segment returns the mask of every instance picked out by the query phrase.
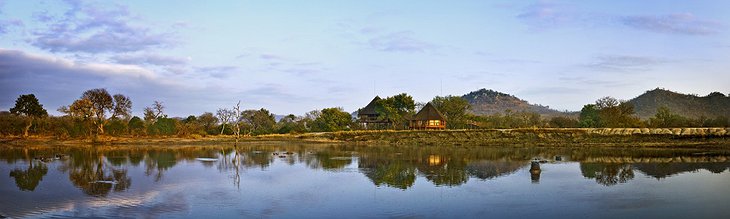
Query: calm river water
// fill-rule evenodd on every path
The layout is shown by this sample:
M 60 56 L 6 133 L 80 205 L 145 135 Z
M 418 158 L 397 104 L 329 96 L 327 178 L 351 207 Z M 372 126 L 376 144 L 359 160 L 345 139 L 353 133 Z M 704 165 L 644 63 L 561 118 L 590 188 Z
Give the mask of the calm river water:
M 522 218 L 548 217 L 591 218 L 730 218 L 730 150 L 675 149 L 476 147 L 299 145 L 295 144 L 258 144 L 245 146 L 155 147 L 130 146 L 120 147 L 101 146 L 89 147 L 40 147 L 24 148 L 0 147 L 0 214 L 4 217 L 44 217 L 215 218 Z

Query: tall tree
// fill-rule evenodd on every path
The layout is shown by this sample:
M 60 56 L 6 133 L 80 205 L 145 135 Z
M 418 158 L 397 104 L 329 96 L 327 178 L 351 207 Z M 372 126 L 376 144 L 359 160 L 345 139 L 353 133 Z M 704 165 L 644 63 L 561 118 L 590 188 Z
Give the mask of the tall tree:
M 380 115 L 379 119 L 384 120 L 390 121 L 394 128 L 396 127 L 400 127 L 406 122 L 405 118 L 410 115 L 413 115 L 415 111 L 415 102 L 411 96 L 405 93 L 402 93 L 397 95 L 381 99 L 376 103 L 376 110 Z
M 33 120 L 36 118 L 45 117 L 48 115 L 47 111 L 43 107 L 43 105 L 39 103 L 38 99 L 36 98 L 34 94 L 28 94 L 24 95 L 20 95 L 16 100 L 15 106 L 9 110 L 11 113 L 28 117 L 28 123 L 24 129 L 24 137 L 27 137 L 29 130 L 33 124 Z
M 208 132 L 212 129 L 214 125 L 218 123 L 218 118 L 217 118 L 210 112 L 206 112 L 197 117 L 198 122 L 203 126 L 203 127 L 206 133 L 211 134 L 213 134 Z
M 599 115 L 602 127 L 636 127 L 641 125 L 639 119 L 634 115 L 634 106 L 631 104 L 624 101 L 620 101 L 612 97 L 604 97 L 596 101 L 595 105 Z
M 433 105 L 435 107 L 446 117 L 449 128 L 462 128 L 466 125 L 467 119 L 467 111 L 472 107 L 467 100 L 461 97 L 448 95 L 444 97 L 436 96 L 431 102 Z
M 161 101 L 156 101 L 155 99 L 152 106 L 146 107 L 145 106 L 144 113 L 144 120 L 151 124 L 156 122 L 159 118 L 165 117 L 164 113 L 163 111 L 165 107 Z
M 600 118 L 598 114 L 598 110 L 596 109 L 596 105 L 592 104 L 586 104 L 582 109 L 580 113 L 579 119 L 579 123 L 580 127 L 587 128 L 601 127 L 600 126 Z
M 262 134 L 271 133 L 276 123 L 274 115 L 267 110 L 263 108 L 259 110 L 247 110 L 242 112 L 242 118 L 245 123 L 251 127 L 250 134 Z
M 234 111 L 227 109 L 221 108 L 217 110 L 216 115 L 221 123 L 221 129 L 220 133 L 221 135 L 223 134 L 225 129 L 225 125 L 231 122 L 232 119 L 236 116 Z
M 234 114 L 235 112 L 234 127 L 234 131 L 236 138 L 236 143 L 238 143 L 238 141 L 240 134 L 241 126 L 240 128 L 243 119 L 242 117 L 242 113 L 240 109 L 240 99 L 234 108 L 233 109 Z
M 350 114 L 342 110 L 342 108 L 326 108 L 321 110 L 317 118 L 313 122 L 312 128 L 316 131 L 326 131 L 324 132 L 336 131 L 347 130 L 352 122 L 352 118 Z
M 98 134 L 104 134 L 104 127 L 111 118 L 123 117 L 128 118 L 131 112 L 132 103 L 129 98 L 121 94 L 110 95 L 106 89 L 102 88 L 86 90 L 79 100 L 74 101 L 72 105 L 68 107 L 64 106 L 58 110 L 73 116 L 80 116 L 87 120 L 91 121 L 96 127 Z M 107 118 L 106 114 L 111 115 Z

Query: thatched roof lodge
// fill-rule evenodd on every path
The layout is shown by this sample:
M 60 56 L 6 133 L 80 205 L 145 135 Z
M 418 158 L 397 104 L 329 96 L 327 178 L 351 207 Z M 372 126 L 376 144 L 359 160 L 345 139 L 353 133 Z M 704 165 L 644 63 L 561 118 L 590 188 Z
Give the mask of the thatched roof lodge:
M 446 129 L 446 120 L 444 116 L 429 102 L 411 119 L 409 127 L 412 129 Z
M 380 113 L 376 111 L 377 103 L 381 98 L 377 95 L 369 104 L 362 108 L 358 110 L 358 122 L 362 124 L 365 129 L 378 129 L 387 127 L 390 123 L 390 121 L 379 119 Z

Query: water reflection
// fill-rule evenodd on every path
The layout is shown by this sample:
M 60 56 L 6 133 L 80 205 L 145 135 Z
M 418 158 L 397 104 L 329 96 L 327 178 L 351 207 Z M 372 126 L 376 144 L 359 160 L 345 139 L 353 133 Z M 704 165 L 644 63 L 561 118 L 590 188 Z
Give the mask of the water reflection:
M 543 171 L 540 163 L 552 163 L 579 162 L 580 173 L 584 178 L 593 180 L 600 185 L 611 186 L 629 182 L 635 178 L 635 171 L 660 179 L 683 173 L 704 169 L 714 173 L 722 173 L 730 168 L 729 153 L 722 151 L 701 151 L 690 149 L 660 150 L 650 149 L 572 148 L 504 148 L 482 147 L 366 147 L 335 145 L 258 145 L 231 147 L 89 147 L 53 148 L 0 148 L 0 159 L 10 164 L 21 163 L 25 167 L 15 167 L 9 174 L 20 191 L 34 191 L 49 170 L 46 162 L 57 163 L 59 171 L 68 175 L 69 181 L 87 195 L 102 197 L 114 192 L 123 192 L 132 186 L 134 179 L 128 175 L 128 168 L 143 165 L 144 174 L 156 183 L 164 178 L 166 173 L 182 162 L 197 162 L 207 168 L 214 168 L 231 176 L 234 185 L 239 188 L 246 169 L 254 168 L 264 170 L 277 162 L 289 165 L 302 165 L 308 168 L 329 171 L 339 171 L 353 165 L 376 186 L 384 186 L 406 190 L 412 187 L 419 177 L 437 186 L 459 186 L 466 183 L 471 179 L 490 180 L 513 174 L 522 169 L 527 169 L 531 183 L 539 183 Z
M 17 168 L 10 172 L 10 177 L 14 178 L 16 186 L 22 191 L 34 191 L 39 183 L 48 172 L 47 166 L 40 161 L 34 161 L 29 161 L 29 167 L 25 170 Z

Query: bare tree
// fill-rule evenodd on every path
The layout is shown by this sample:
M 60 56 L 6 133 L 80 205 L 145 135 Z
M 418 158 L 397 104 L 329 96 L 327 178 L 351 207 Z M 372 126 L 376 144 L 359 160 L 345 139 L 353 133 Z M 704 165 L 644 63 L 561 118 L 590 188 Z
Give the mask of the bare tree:
M 242 116 L 240 108 L 240 100 L 239 100 L 235 107 L 234 106 L 233 110 L 235 117 L 234 122 L 235 120 L 235 128 L 236 144 L 238 143 L 238 140 L 240 136 L 240 123 L 243 121 Z
M 163 116 L 164 116 L 163 111 L 165 107 L 161 101 L 154 101 L 153 105 L 150 107 L 146 107 L 144 110 L 144 118 L 147 122 L 152 123 L 156 122 L 157 120 Z
M 232 111 L 227 109 L 221 108 L 217 110 L 216 115 L 221 123 L 221 133 L 219 134 L 223 134 L 225 129 L 225 125 L 230 122 L 233 117 L 235 113 L 235 112 Z

